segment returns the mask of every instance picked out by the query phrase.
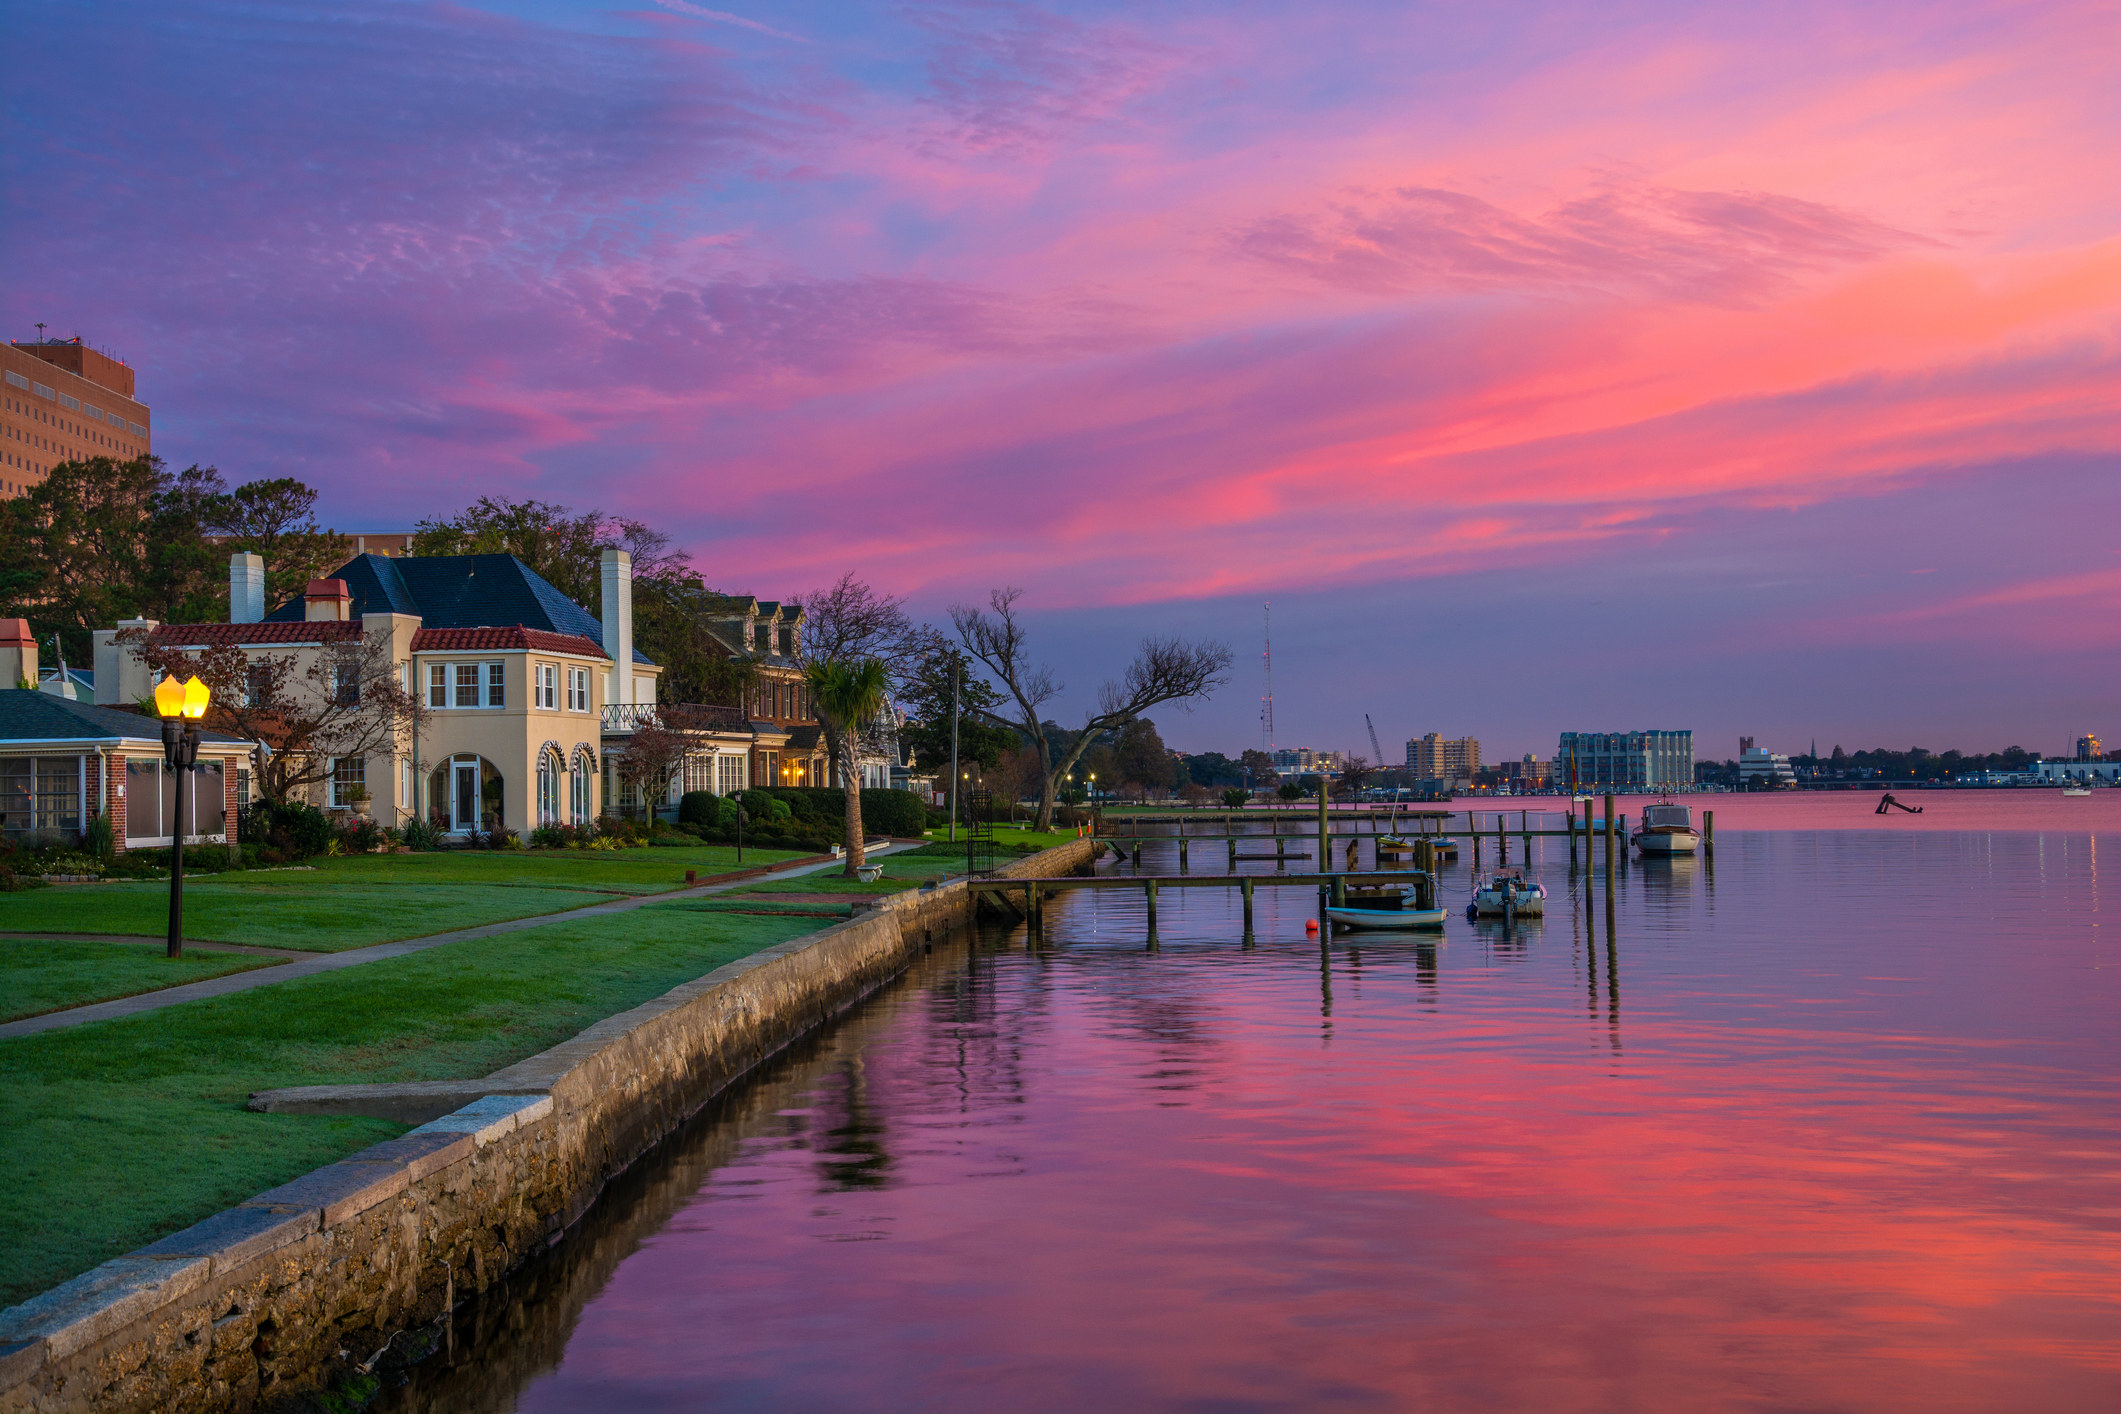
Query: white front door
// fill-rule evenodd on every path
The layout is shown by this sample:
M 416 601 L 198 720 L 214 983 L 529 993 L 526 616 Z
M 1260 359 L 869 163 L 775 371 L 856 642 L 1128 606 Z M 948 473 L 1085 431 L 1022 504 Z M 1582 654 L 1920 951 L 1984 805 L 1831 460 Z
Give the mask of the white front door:
M 462 832 L 479 829 L 481 820 L 480 773 L 477 762 L 453 762 L 452 773 L 451 830 Z

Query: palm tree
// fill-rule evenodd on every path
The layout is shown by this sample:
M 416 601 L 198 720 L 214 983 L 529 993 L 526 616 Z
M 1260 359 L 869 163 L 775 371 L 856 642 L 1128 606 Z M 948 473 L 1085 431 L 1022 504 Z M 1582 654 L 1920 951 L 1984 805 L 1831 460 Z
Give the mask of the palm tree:
M 889 676 L 886 666 L 872 657 L 855 662 L 828 660 L 812 664 L 806 672 L 815 710 L 821 720 L 832 759 L 841 763 L 846 805 L 846 876 L 853 876 L 864 860 L 860 797 L 861 779 L 855 751 L 860 735 L 885 708 Z

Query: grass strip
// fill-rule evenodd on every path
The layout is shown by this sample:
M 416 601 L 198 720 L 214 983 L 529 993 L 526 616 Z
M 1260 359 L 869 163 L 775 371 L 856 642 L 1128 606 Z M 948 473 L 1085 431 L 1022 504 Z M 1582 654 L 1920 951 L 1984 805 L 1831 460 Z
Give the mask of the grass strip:
M 175 960 L 164 956 L 162 945 L 17 939 L 0 940 L 0 1021 L 11 1021 L 57 1010 L 136 995 L 260 967 L 279 965 L 279 959 L 234 953 L 189 951 Z
M 752 952 L 829 925 L 824 919 L 713 915 L 686 900 L 489 938 L 128 1018 L 1 1041 L 0 1166 L 12 1198 L 0 1215 L 0 1305 L 9 1304 L 268 1188 L 403 1130 L 404 1126 L 374 1119 L 257 1114 L 243 1108 L 251 1091 L 282 1086 L 478 1077 L 566 1039 L 593 1023 Z
M 322 952 L 331 952 L 607 902 L 611 893 L 511 884 L 409 886 L 402 883 L 357 882 L 323 873 L 270 875 L 273 882 L 261 884 L 237 873 L 185 884 L 185 936 L 198 939 Z M 0 931 L 159 936 L 167 929 L 168 891 L 167 883 L 112 883 L 54 888 L 0 896 Z

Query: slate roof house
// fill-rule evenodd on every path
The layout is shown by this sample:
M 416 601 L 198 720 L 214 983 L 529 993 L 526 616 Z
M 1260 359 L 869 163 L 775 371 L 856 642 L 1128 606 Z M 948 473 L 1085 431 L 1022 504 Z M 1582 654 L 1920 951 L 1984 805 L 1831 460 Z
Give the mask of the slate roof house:
M 251 756 L 252 743 L 217 732 L 203 732 L 196 770 L 188 777 L 193 799 L 186 805 L 179 795 L 182 783 L 164 768 L 160 721 L 132 711 L 94 705 L 31 689 L 0 689 L 0 830 L 10 842 L 72 842 L 98 815 L 109 817 L 117 848 L 169 846 L 176 827 L 176 811 L 183 808 L 187 840 L 221 842 L 233 837 L 240 786 Z
M 249 655 L 282 655 L 298 661 L 335 644 L 381 645 L 396 666 L 400 685 L 419 695 L 429 714 L 420 734 L 393 756 L 336 760 L 315 804 L 347 809 L 364 795 L 377 819 L 394 826 L 423 815 L 447 833 L 500 829 L 523 833 L 540 824 L 586 822 L 602 814 L 609 787 L 602 729 L 609 709 L 654 706 L 660 667 L 633 648 L 630 557 L 610 549 L 603 556 L 602 616 L 591 615 L 514 556 L 390 557 L 364 553 L 269 613 L 265 611 L 262 560 L 246 552 L 231 555 L 231 623 L 170 625 L 135 619 L 95 634 L 98 701 L 133 702 L 151 689 L 149 670 L 136 651 L 116 641 L 121 630 L 145 628 L 156 646 L 199 649 L 233 644 Z

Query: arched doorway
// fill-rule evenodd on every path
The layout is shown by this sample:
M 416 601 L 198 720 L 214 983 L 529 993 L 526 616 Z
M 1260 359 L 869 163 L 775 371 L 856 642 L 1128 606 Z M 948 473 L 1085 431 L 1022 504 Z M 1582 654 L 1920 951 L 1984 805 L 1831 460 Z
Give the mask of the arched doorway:
M 539 751 L 537 771 L 536 825 L 542 826 L 571 823 L 567 812 L 567 770 L 556 743 L 547 742 Z
M 504 807 L 503 780 L 498 768 L 483 757 L 468 754 L 455 756 L 437 766 L 431 774 L 429 786 L 430 819 L 437 829 L 459 834 L 500 828 Z

